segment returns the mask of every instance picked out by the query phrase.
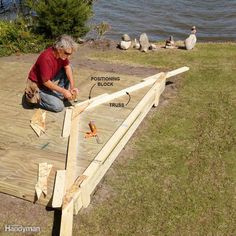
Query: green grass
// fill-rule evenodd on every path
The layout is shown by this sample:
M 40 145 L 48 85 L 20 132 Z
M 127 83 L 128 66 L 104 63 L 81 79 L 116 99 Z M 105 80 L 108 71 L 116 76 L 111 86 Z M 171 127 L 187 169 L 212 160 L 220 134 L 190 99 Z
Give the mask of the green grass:
M 174 50 L 162 50 L 158 52 L 145 54 L 133 50 L 119 53 L 115 52 L 100 52 L 89 56 L 101 60 L 107 57 L 110 62 L 116 61 L 124 63 L 137 64 L 167 69 L 172 69 L 184 66 L 190 66 L 190 71 L 182 75 L 182 81 L 176 99 L 172 99 L 170 104 L 164 108 L 157 110 L 154 115 L 149 117 L 147 125 L 132 142 L 130 149 L 135 151 L 122 159 L 127 159 L 113 166 L 113 171 L 105 180 L 104 185 L 112 191 L 111 196 L 99 203 L 94 204 L 88 213 L 83 210 L 74 220 L 74 231 L 84 235 L 201 235 L 236 235 L 236 85 L 235 81 L 236 63 L 236 44 L 198 44 L 194 51 Z

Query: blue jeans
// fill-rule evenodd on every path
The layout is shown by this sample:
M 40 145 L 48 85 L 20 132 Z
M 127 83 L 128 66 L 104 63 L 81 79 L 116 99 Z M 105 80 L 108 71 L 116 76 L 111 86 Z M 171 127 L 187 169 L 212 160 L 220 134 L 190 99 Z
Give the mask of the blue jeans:
M 41 89 L 40 90 L 40 99 L 41 99 L 39 104 L 41 108 L 51 111 L 55 112 L 59 112 L 63 110 L 65 106 L 64 105 L 63 101 L 64 97 L 63 95 L 55 91 L 53 91 L 45 87 Z M 58 86 L 62 87 L 63 88 L 68 89 L 70 84 L 68 79 L 67 78 L 64 67 L 62 68 L 57 75 L 53 78 L 52 82 L 54 82 L 58 81 Z

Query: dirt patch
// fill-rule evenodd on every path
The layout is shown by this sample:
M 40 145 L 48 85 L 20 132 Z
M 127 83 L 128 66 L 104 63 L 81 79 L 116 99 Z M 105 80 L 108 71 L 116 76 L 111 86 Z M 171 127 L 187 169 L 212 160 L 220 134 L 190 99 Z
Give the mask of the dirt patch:
M 124 53 L 124 51 L 117 48 L 117 42 L 110 40 L 90 40 L 80 46 L 78 52 L 73 57 L 73 63 L 77 66 L 86 68 L 100 71 L 116 73 L 120 74 L 133 75 L 143 77 L 149 76 L 157 73 L 161 71 L 161 68 L 151 67 L 134 66 L 130 65 L 122 64 L 114 63 L 116 64 L 102 62 L 98 60 L 92 60 L 87 58 L 86 56 L 90 52 L 95 50 L 102 51 L 114 51 L 117 53 Z
M 73 56 L 71 59 L 73 66 L 80 68 L 84 68 L 93 70 L 98 71 L 108 72 L 127 75 L 132 75 L 141 77 L 145 77 L 150 76 L 159 72 L 162 71 L 161 68 L 151 67 L 135 66 L 123 64 L 117 64 L 107 63 L 97 60 L 92 60 L 86 57 L 89 53 L 96 51 L 102 51 L 113 50 L 119 53 L 123 53 L 123 51 L 117 48 L 117 42 L 110 40 L 90 40 L 80 46 L 77 52 L 73 54 Z M 14 55 L 6 57 L 0 57 L 0 61 L 8 62 L 12 62 L 29 63 L 33 65 L 37 58 L 39 54 L 17 54 L 19 55 Z
M 161 71 L 160 69 L 149 67 L 142 67 L 127 65 L 117 64 L 105 63 L 100 61 L 88 59 L 79 59 L 75 65 L 83 68 L 86 68 L 98 71 L 108 72 L 127 75 L 132 75 L 141 77 L 145 77 L 150 76 L 157 73 Z
M 39 227 L 41 235 L 50 235 L 53 230 L 54 218 L 54 211 L 50 211 L 46 210 L 43 206 L 36 204 L 20 199 L 1 193 L 0 194 L 0 235 L 19 235 L 12 232 L 7 232 L 5 228 L 9 225 L 18 225 L 24 227 Z M 31 233 L 30 236 L 35 234 Z
M 100 50 L 104 51 L 111 50 L 117 50 L 117 42 L 113 40 L 107 39 L 97 40 L 91 39 L 82 43 L 80 48 L 84 49 L 85 51 L 92 50 Z

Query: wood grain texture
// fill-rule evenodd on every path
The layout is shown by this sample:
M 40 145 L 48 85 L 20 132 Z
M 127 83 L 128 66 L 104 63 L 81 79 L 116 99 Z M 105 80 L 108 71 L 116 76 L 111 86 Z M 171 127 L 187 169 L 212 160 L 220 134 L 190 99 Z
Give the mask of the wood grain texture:
M 53 165 L 49 178 L 48 185 L 48 196 L 38 202 L 47 205 L 52 195 L 56 170 L 61 170 L 65 169 L 66 156 L 68 147 L 68 138 L 62 138 L 61 133 L 64 117 L 64 112 L 59 113 L 47 112 L 46 125 L 46 133 L 41 135 L 39 139 L 30 127 L 30 121 L 35 109 L 25 109 L 22 105 L 22 97 L 27 76 L 32 64 L 32 60 L 36 59 L 37 55 L 33 55 L 23 60 L 23 56 L 17 57 L 13 60 L 5 58 L 0 58 L 1 63 L 0 86 L 0 117 L 1 121 L 0 132 L 0 159 L 1 163 L 0 182 L 0 191 L 34 202 L 34 187 L 37 180 L 37 169 L 38 163 L 46 162 Z M 126 118 L 133 110 L 147 92 L 149 88 L 131 92 L 131 99 L 125 108 L 110 107 L 110 100 L 105 103 L 83 113 L 76 124 L 78 128 L 74 135 L 78 138 L 79 142 L 74 144 L 74 161 L 69 166 L 74 171 L 69 171 L 71 178 L 71 183 L 85 171 L 104 146 L 123 123 Z M 120 77 L 120 81 L 115 83 L 113 87 L 102 87 L 96 86 L 92 93 L 92 97 L 98 96 L 105 93 L 111 94 L 121 90 L 125 92 L 127 88 L 140 82 L 140 78 L 134 76 L 122 75 L 91 70 L 90 71 L 80 68 L 80 80 L 75 83 L 81 90 L 79 99 L 83 101 L 88 99 L 90 88 L 97 82 L 90 80 L 91 76 L 103 77 L 116 76 Z M 103 140 L 103 144 L 98 144 L 94 138 L 84 139 L 85 132 L 89 131 L 88 124 L 93 119 L 97 125 L 99 137 Z M 125 95 L 111 100 L 113 102 L 127 103 L 129 97 Z M 186 71 L 189 68 L 183 68 L 167 74 L 167 76 L 172 76 L 180 72 Z M 156 75 L 146 79 L 155 79 Z
M 58 208 L 62 206 L 63 199 L 65 190 L 65 183 L 66 171 L 64 170 L 58 170 L 56 173 L 56 177 L 54 187 L 53 193 L 52 206 L 54 208 Z
M 45 205 L 48 204 L 52 196 L 52 192 L 54 183 L 55 171 L 58 169 L 63 169 L 64 167 L 65 158 L 64 155 L 47 151 L 34 149 L 30 149 L 24 146 L 23 145 L 22 149 L 12 148 L 5 150 L 0 150 L 1 161 L 0 184 L 0 191 L 27 200 L 34 202 L 35 200 L 35 184 L 37 183 L 38 173 L 38 163 L 46 162 L 53 165 L 52 171 L 51 171 L 48 179 L 47 198 L 41 197 L 38 203 Z
M 74 207 L 73 198 L 68 205 L 67 206 L 67 207 L 62 210 L 61 221 L 60 236 L 72 236 L 73 226 L 73 211 Z
M 72 108 L 67 108 L 65 112 L 64 122 L 63 124 L 62 137 L 64 138 L 69 137 L 70 133 L 71 126 L 72 112 Z
M 61 128 L 63 120 L 63 113 L 58 114 L 47 111 L 46 124 L 46 132 L 39 139 L 30 126 L 30 121 L 35 111 L 34 109 L 25 109 L 22 105 L 22 97 L 25 86 L 26 77 L 32 64 L 31 60 L 27 63 L 17 62 L 7 62 L 1 61 L 0 88 L 0 118 L 1 122 L 0 131 L 0 158 L 1 162 L 0 181 L 0 191 L 29 201 L 35 202 L 35 191 L 34 187 L 37 181 L 38 169 L 38 164 L 45 162 L 54 165 L 49 176 L 47 198 L 41 197 L 37 203 L 48 205 L 52 196 L 52 192 L 56 169 L 65 169 L 65 156 L 67 148 L 67 144 L 68 140 L 60 137 Z
M 83 207 L 87 207 L 90 202 L 90 195 L 94 189 L 106 172 L 124 146 L 135 131 L 150 109 L 154 104 L 157 93 L 160 95 L 163 91 L 163 85 L 165 88 L 165 78 L 164 74 L 161 74 L 161 78 L 155 82 L 155 83 L 133 110 L 111 137 L 107 143 L 103 147 L 90 165 L 83 174 L 89 177 L 81 184 L 81 191 Z

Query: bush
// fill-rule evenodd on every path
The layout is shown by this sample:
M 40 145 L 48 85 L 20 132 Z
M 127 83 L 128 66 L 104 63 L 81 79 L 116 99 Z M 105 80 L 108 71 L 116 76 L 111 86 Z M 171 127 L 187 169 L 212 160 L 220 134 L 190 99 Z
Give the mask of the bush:
M 85 35 L 89 31 L 89 27 L 86 26 L 86 22 L 92 14 L 92 0 L 33 0 L 29 0 L 25 2 L 27 6 L 32 12 L 36 13 L 34 20 L 33 28 L 37 33 L 42 34 L 47 38 L 54 38 L 60 35 L 65 34 L 71 35 L 77 38 Z
M 0 56 L 4 56 L 9 55 L 15 53 L 20 53 L 37 52 L 41 51 L 46 45 L 45 41 L 44 41 L 42 36 L 37 36 L 33 34 L 28 30 L 27 29 L 23 23 L 19 21 L 18 22 L 0 21 Z
M 97 35 L 98 38 L 101 39 L 102 39 L 102 38 L 105 34 L 106 33 L 111 29 L 111 26 L 107 23 L 103 21 L 104 22 L 102 22 L 99 24 L 94 26 L 94 30 L 96 31 Z

